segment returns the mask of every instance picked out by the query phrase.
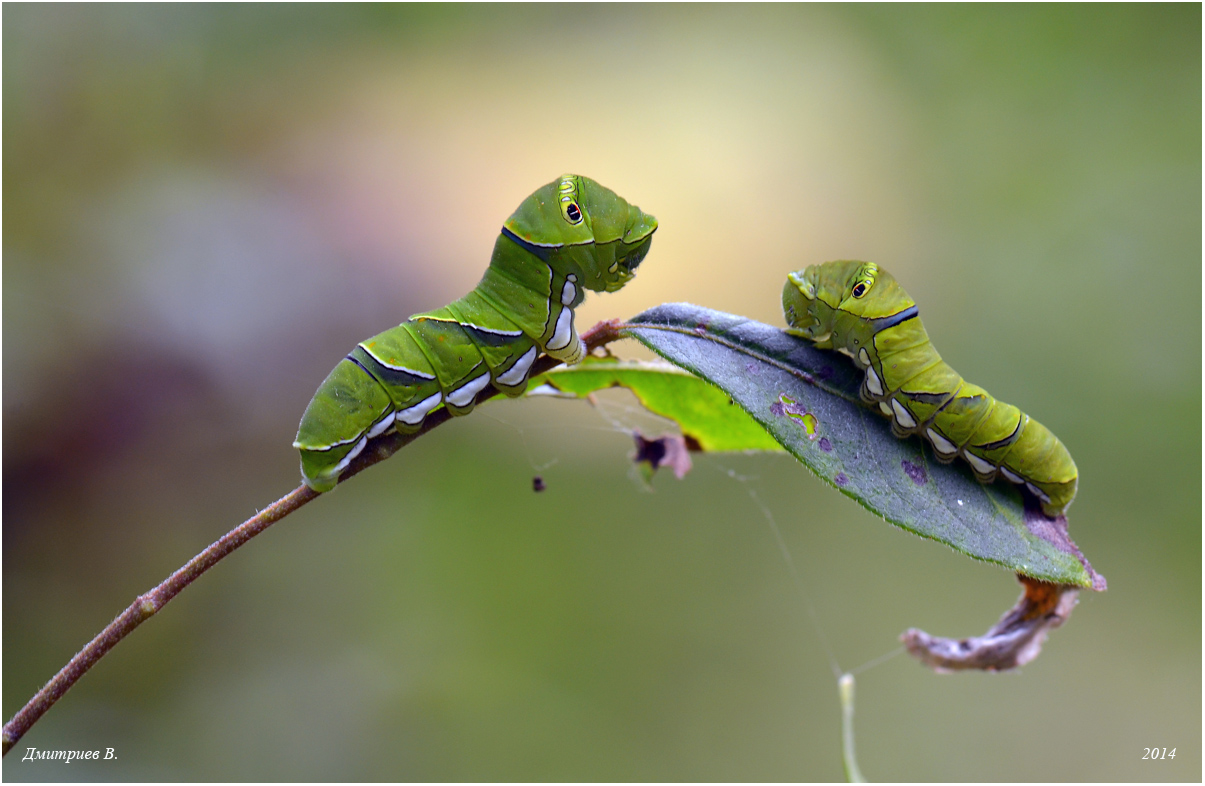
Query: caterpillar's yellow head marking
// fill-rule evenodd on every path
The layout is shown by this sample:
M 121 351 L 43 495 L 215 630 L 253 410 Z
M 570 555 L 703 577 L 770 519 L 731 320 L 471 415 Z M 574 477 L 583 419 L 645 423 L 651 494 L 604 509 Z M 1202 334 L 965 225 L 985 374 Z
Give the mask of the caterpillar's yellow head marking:
M 875 263 L 861 262 L 846 263 L 829 263 L 820 267 L 834 266 L 835 277 L 834 290 L 840 292 L 839 301 L 836 305 L 840 310 L 862 319 L 881 319 L 901 312 L 915 304 L 890 273 L 880 268 Z
M 578 202 L 578 190 L 575 176 L 565 174 L 560 181 L 558 190 L 559 194 L 559 202 L 562 218 L 571 225 L 577 225 L 581 223 L 584 217 Z
M 854 283 L 851 289 L 851 295 L 856 299 L 860 299 L 869 294 L 873 287 L 879 271 L 877 265 L 870 263 L 865 263 L 859 269 L 855 275 Z

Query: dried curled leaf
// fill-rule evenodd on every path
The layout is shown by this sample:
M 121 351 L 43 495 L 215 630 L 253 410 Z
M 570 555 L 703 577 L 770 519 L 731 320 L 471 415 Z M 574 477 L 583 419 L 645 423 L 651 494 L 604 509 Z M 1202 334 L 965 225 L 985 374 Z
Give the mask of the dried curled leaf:
M 1049 631 L 1060 626 L 1066 621 L 1077 602 L 1078 588 L 1071 586 L 1046 582 L 1018 574 L 1018 578 L 1025 588 L 1016 605 L 1001 617 L 998 623 L 981 637 L 956 640 L 936 637 L 914 628 L 905 631 L 900 638 L 909 653 L 939 673 L 975 669 L 989 671 L 1001 671 L 1017 668 L 1036 658 Z

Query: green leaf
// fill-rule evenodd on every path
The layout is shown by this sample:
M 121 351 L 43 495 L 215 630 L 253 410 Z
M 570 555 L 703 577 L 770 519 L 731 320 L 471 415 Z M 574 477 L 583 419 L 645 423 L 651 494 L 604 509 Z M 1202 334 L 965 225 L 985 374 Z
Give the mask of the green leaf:
M 541 384 L 549 384 L 558 391 L 582 397 L 599 390 L 616 386 L 626 387 L 634 393 L 646 409 L 678 423 L 684 435 L 704 451 L 780 451 L 784 449 L 771 436 L 723 391 L 693 375 L 667 364 L 607 359 L 587 359 L 583 364 L 557 368 L 532 380 L 531 388 L 535 391 Z
M 962 460 L 948 465 L 937 462 L 930 448 L 917 438 L 901 440 L 892 436 L 888 421 L 860 403 L 858 391 L 862 379 L 852 362 L 836 353 L 817 350 L 810 343 L 765 324 L 688 304 L 666 304 L 637 315 L 623 330 L 666 359 L 721 388 L 780 443 L 822 479 L 889 522 L 921 536 L 940 541 L 965 554 L 1045 581 L 1102 589 L 1106 585 L 1068 537 L 1065 517 L 1050 520 L 1036 510 L 1026 509 L 1020 494 L 1009 483 L 979 484 Z

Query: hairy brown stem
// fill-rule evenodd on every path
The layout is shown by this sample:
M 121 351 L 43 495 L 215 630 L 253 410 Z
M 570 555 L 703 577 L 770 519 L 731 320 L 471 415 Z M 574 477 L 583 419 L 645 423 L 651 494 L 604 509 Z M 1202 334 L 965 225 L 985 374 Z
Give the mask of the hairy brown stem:
M 301 485 L 209 546 L 152 590 L 140 596 L 79 652 L 3 727 L 2 755 L 6 755 L 45 712 L 112 648 L 142 623 L 158 612 L 176 595 L 226 556 L 278 521 L 320 495 L 308 487 Z M 394 453 L 417 438 L 445 422 L 451 417 L 446 409 L 441 409 L 428 417 L 418 432 L 404 435 L 395 433 L 377 438 L 350 464 L 340 478 L 341 483 Z M 619 320 L 608 320 L 597 324 L 581 336 L 588 352 L 621 337 Z M 542 355 L 533 366 L 531 376 L 543 374 L 561 362 Z M 481 392 L 475 401 L 481 403 L 499 392 L 491 387 Z

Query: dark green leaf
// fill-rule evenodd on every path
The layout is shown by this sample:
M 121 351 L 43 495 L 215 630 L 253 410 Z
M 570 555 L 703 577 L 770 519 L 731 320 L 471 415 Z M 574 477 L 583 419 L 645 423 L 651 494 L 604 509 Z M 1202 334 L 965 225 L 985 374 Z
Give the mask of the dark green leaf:
M 624 330 L 660 355 L 721 388 L 777 440 L 822 479 L 893 524 L 927 538 L 938 540 L 971 557 L 1003 565 L 1017 572 L 1047 581 L 1103 589 L 1105 580 L 1094 571 L 1068 537 L 1065 517 L 1053 520 L 1025 507 L 1021 496 L 1010 484 L 979 484 L 963 461 L 941 465 L 920 438 L 896 439 L 887 420 L 861 404 L 857 393 L 862 377 L 851 362 L 839 354 L 817 350 L 808 342 L 765 324 L 688 304 L 667 304 L 642 313 L 628 323 Z

